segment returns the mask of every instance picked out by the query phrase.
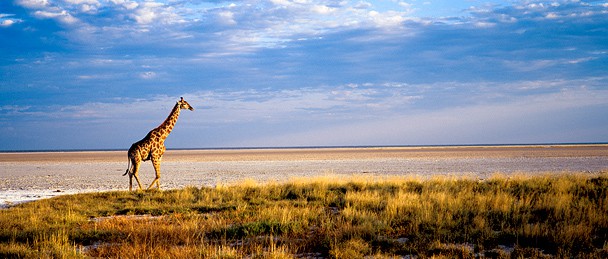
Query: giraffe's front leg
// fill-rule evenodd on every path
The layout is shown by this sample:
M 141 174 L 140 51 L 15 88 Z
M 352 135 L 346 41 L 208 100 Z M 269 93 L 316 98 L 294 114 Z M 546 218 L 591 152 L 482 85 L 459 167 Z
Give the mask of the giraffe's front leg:
M 155 178 L 148 188 L 148 190 L 152 188 L 155 183 L 156 185 L 158 190 L 160 190 L 160 173 L 161 175 L 160 168 L 161 159 L 159 156 L 158 158 L 154 157 L 151 159 L 155 170 L 156 175 Z

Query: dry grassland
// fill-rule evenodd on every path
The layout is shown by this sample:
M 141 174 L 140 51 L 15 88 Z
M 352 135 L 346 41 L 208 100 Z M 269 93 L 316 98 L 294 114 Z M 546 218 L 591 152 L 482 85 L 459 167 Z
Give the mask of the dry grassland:
M 0 211 L 0 257 L 55 258 L 90 257 L 115 258 L 358 258 L 366 257 L 381 258 L 417 257 L 422 258 L 540 258 L 553 257 L 608 258 L 608 173 L 594 174 L 558 174 L 539 176 L 496 176 L 482 181 L 463 178 L 438 178 L 426 179 L 389 177 L 380 179 L 367 177 L 298 179 L 283 183 L 263 184 L 247 181 L 237 185 L 147 192 L 109 192 L 69 195 L 23 204 Z

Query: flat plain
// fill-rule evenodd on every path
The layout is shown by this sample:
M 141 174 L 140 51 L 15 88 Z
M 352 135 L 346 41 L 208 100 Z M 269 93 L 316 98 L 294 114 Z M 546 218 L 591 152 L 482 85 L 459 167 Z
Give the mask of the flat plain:
M 429 177 L 438 176 L 451 176 L 484 179 L 496 174 L 506 174 L 556 172 L 598 172 L 608 169 L 608 144 L 589 145 L 524 145 L 502 146 L 450 146 L 339 148 L 295 148 L 259 149 L 168 150 L 163 157 L 161 183 L 162 189 L 172 189 L 190 186 L 197 187 L 239 183 L 245 180 L 253 180 L 257 182 L 283 182 L 291 179 L 331 175 L 348 175 L 365 174 L 372 177 L 395 176 Z M 128 186 L 128 176 L 122 176 L 127 167 L 127 151 L 85 151 L 81 152 L 28 152 L 0 153 L 0 206 L 64 194 L 113 190 L 126 190 Z M 144 162 L 140 174 L 143 186 L 152 181 L 154 174 L 151 162 Z

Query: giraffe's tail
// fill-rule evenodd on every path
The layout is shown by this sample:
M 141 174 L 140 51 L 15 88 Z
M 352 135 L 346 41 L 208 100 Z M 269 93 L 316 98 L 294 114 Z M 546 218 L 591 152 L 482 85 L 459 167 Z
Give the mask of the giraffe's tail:
M 130 173 L 131 169 L 131 159 L 129 159 L 128 162 L 128 167 L 126 171 L 123 175 L 124 176 Z

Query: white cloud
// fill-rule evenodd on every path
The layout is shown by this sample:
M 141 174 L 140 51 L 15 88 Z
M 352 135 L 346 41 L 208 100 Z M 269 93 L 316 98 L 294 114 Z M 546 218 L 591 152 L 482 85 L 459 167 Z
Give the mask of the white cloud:
M 526 72 L 536 71 L 556 66 L 565 65 L 575 65 L 591 61 L 596 59 L 599 57 L 594 57 L 584 56 L 586 57 L 574 58 L 564 58 L 544 59 L 540 59 L 536 60 L 532 59 L 528 60 L 508 60 L 506 59 L 502 61 L 503 65 L 509 68 L 517 71 Z
M 41 18 L 54 19 L 62 23 L 67 24 L 73 24 L 79 21 L 78 20 L 78 19 L 73 16 L 65 10 L 61 10 L 53 9 L 53 11 L 36 11 L 34 12 L 34 16 Z
M 292 5 L 292 2 L 291 2 L 287 0 L 271 0 L 269 1 L 277 5 L 287 6 Z
M 64 0 L 65 2 L 70 4 L 79 6 L 79 11 L 83 13 L 93 14 L 96 13 L 101 4 L 98 0 Z
M 356 3 L 353 7 L 355 9 L 368 9 L 372 7 L 372 4 L 366 1 L 360 1 Z
M 136 10 L 131 15 L 132 18 L 139 24 L 147 24 L 151 23 L 158 17 L 159 13 L 159 7 L 163 6 L 162 5 L 161 3 L 151 2 L 145 2 L 141 4 L 140 4 Z
M 84 4 L 95 5 L 99 6 L 100 4 L 98 0 L 63 0 L 67 3 L 79 5 L 80 4 Z
M 491 28 L 496 26 L 496 23 L 487 22 L 480 21 L 478 22 L 474 23 L 475 27 L 482 28 Z
M 218 22 L 223 25 L 236 25 L 237 23 L 234 18 L 234 13 L 230 11 L 226 10 L 227 11 L 222 11 L 218 13 Z
M 14 24 L 21 22 L 21 20 L 15 19 L 4 19 L 0 18 L 0 27 L 8 27 L 13 25 Z
M 405 2 L 401 1 L 397 4 L 400 4 L 398 5 L 408 10 L 412 8 L 412 4 L 410 3 Z
M 33 106 L 29 105 L 24 106 L 18 105 L 3 105 L 5 106 L 0 106 L 0 112 L 17 113 L 25 112 L 31 108 Z
M 371 11 L 367 14 L 369 14 L 370 20 L 374 22 L 377 26 L 382 27 L 391 27 L 400 26 L 406 19 L 401 12 L 390 11 L 382 13 L 375 11 Z
M 18 4 L 27 8 L 43 8 L 49 5 L 49 1 L 47 0 L 18 0 L 17 3 Z
M 549 12 L 551 13 L 548 13 L 545 17 L 549 19 L 554 19 L 559 18 L 559 15 L 553 12 Z
M 157 77 L 157 73 L 156 73 L 152 71 L 145 71 L 147 72 L 143 72 L 139 74 L 140 77 L 144 79 L 153 79 Z
M 0 26 L 6 27 L 10 26 L 15 23 L 13 20 L 7 19 L 5 20 L 3 20 L 0 24 Z
M 124 0 L 110 0 L 110 2 L 115 3 L 113 4 L 119 5 L 123 7 L 128 10 L 132 10 L 138 7 L 139 5 L 138 3 L 134 1 Z
M 137 24 L 144 25 L 155 23 L 166 24 L 164 25 L 180 23 L 184 22 L 184 19 L 180 16 L 178 11 L 172 6 L 157 2 L 148 1 L 148 2 L 139 3 L 135 8 L 133 2 L 129 2 L 124 6 L 128 9 L 131 8 L 133 9 L 129 16 L 136 21 Z
M 333 13 L 335 10 L 335 8 L 329 7 L 325 5 L 313 5 L 311 9 L 312 9 L 312 11 L 317 13 L 325 15 Z

